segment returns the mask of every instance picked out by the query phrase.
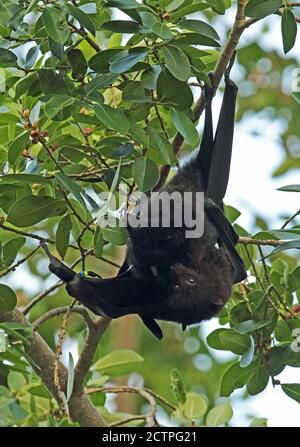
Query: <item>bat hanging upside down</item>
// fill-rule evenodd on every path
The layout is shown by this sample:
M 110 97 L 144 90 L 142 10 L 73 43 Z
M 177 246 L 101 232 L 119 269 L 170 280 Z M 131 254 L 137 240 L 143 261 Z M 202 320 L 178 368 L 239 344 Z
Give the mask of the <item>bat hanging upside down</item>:
M 162 332 L 155 319 L 180 323 L 184 329 L 188 325 L 212 318 L 223 308 L 231 294 L 232 285 L 246 278 L 246 274 L 243 262 L 235 248 L 238 237 L 223 212 L 223 202 L 229 177 L 234 125 L 234 118 L 237 87 L 229 78 L 232 61 L 225 73 L 225 90 L 216 133 L 213 139 L 211 104 L 214 91 L 212 87 L 205 85 L 205 122 L 203 136 L 198 154 L 183 166 L 169 183 L 159 191 L 168 193 L 179 192 L 182 196 L 186 192 L 204 192 L 204 234 L 197 238 L 185 238 L 186 230 L 185 226 L 153 227 L 128 227 L 129 237 L 125 261 L 116 278 L 104 279 L 86 277 L 81 273 L 76 273 L 52 255 L 44 244 L 42 244 L 50 259 L 49 270 L 65 282 L 67 292 L 96 314 L 116 318 L 129 314 L 138 314 L 155 336 L 162 339 Z

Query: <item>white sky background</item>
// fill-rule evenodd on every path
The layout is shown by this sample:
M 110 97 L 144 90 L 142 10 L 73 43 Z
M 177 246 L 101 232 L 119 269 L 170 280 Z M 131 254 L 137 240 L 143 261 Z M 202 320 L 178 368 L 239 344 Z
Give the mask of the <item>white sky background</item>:
M 225 202 L 239 209 L 243 213 L 237 222 L 248 229 L 253 220 L 252 216 L 257 212 L 275 227 L 280 225 L 278 215 L 292 215 L 300 206 L 300 194 L 275 191 L 279 186 L 295 183 L 300 183 L 300 175 L 296 170 L 276 179 L 272 179 L 271 174 L 280 163 L 284 156 L 283 150 L 279 145 L 278 135 L 280 130 L 280 123 L 274 120 L 274 123 L 249 116 L 236 126 L 234 141 L 230 179 Z M 300 427 L 300 405 L 286 396 L 278 386 L 275 390 L 270 383 L 268 387 L 260 396 L 249 398 L 245 401 L 241 399 L 233 399 L 234 417 L 230 424 L 234 426 L 243 426 L 249 424 L 245 416 L 250 414 L 254 417 L 267 417 L 269 426 L 295 426 Z M 260 33 L 261 23 L 254 24 L 250 30 L 246 30 L 242 40 L 263 41 L 267 50 L 282 50 L 280 23 L 280 17 L 268 17 L 268 21 L 271 31 L 267 34 Z M 13 276 L 14 288 L 25 287 L 25 293 L 39 292 L 41 284 L 28 277 L 28 272 L 25 267 Z M 277 377 L 284 383 L 300 383 L 300 368 L 287 368 Z M 217 319 L 202 324 L 204 333 L 208 334 L 217 327 Z M 232 23 L 233 15 L 227 11 L 226 16 L 217 18 L 218 26 L 222 22 Z M 214 101 L 214 117 L 216 122 L 221 100 L 219 94 Z M 298 34 L 296 45 L 289 55 L 296 57 L 299 49 L 300 39 Z M 214 355 L 219 358 L 228 358 L 228 354 L 218 351 L 214 351 Z M 232 73 L 232 78 L 236 80 L 242 76 L 235 67 Z M 259 128 L 261 135 L 255 137 L 251 134 L 251 130 Z M 76 351 L 71 343 L 69 347 L 76 359 Z M 286 85 L 291 85 L 292 79 L 284 79 Z M 241 393 L 237 391 L 232 395 L 238 397 Z M 222 30 L 216 29 L 222 37 Z M 123 15 L 119 14 L 116 18 L 122 18 Z M 203 117 L 200 124 L 202 127 Z

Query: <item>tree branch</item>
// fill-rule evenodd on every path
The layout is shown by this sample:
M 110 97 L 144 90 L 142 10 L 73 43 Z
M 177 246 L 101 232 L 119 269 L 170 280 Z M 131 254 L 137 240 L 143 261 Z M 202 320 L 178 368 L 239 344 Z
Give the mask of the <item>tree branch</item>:
M 44 340 L 38 333 L 34 332 L 29 345 L 25 345 L 25 350 L 30 357 L 32 358 L 39 368 L 32 367 L 41 379 L 43 383 L 56 400 L 58 400 L 57 392 L 53 380 L 54 365 L 55 359 L 55 355 Z M 93 405 L 83 389 L 81 389 L 73 393 L 68 403 L 70 417 L 74 422 L 78 422 L 82 427 L 103 427 L 107 426 L 106 422 Z M 17 322 L 23 324 L 30 324 L 26 317 L 19 311 L 15 309 L 14 311 L 8 313 L 0 314 L 0 322 Z M 65 391 L 67 381 L 68 371 L 60 362 L 59 367 L 59 371 L 62 387 Z
M 82 351 L 79 359 L 75 368 L 74 385 L 73 389 L 75 393 L 83 389 L 84 380 L 86 376 L 90 369 L 96 349 L 103 334 L 109 325 L 111 320 L 110 318 L 105 318 L 99 317 L 96 321 L 92 321 L 88 326 L 88 333 L 83 350 Z
M 240 38 L 245 28 L 246 19 L 244 13 L 247 0 L 238 0 L 237 12 L 233 26 L 228 39 L 219 58 L 212 76 L 212 85 L 216 90 L 219 85 L 228 64 L 238 44 Z M 205 100 L 203 92 L 196 103 L 193 112 L 193 117 L 194 123 L 198 121 L 205 107 Z M 160 179 L 155 189 L 156 191 L 162 187 L 166 180 L 170 171 L 170 165 L 166 165 L 161 168 Z M 177 154 L 181 149 L 184 139 L 178 131 L 174 138 L 172 145 L 175 154 Z
M 245 245 L 249 245 L 266 246 L 270 246 L 277 247 L 277 246 L 285 244 L 287 241 L 283 240 L 271 240 L 273 239 L 268 240 L 264 240 L 256 239 L 249 237 L 239 237 L 238 243 Z

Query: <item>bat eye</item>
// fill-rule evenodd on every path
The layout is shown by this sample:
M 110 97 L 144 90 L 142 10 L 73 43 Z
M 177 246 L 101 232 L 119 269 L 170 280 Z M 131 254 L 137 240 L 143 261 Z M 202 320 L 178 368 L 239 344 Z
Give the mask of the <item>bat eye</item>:
M 187 284 L 191 285 L 194 285 L 196 281 L 195 280 L 193 277 L 190 277 L 186 280 Z
M 175 283 L 174 286 L 175 289 L 179 289 L 179 284 L 177 283 Z

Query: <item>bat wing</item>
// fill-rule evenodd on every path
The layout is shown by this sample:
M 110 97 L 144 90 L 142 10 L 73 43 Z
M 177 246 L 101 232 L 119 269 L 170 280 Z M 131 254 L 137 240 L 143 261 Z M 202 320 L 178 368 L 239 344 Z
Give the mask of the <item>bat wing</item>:
M 205 201 L 205 210 L 210 219 L 216 227 L 218 231 L 220 239 L 222 243 L 226 248 L 232 264 L 234 271 L 234 283 L 238 283 L 247 277 L 243 261 L 235 248 L 235 246 L 238 240 L 238 236 L 230 223 L 227 219 L 222 210 L 210 199 L 206 198 Z
M 66 288 L 68 293 L 88 308 L 97 315 L 113 318 L 117 318 L 125 315 L 137 313 L 141 317 L 145 324 L 156 337 L 162 339 L 162 332 L 159 326 L 151 316 L 151 312 L 155 309 L 157 297 L 159 296 L 160 290 L 159 284 L 155 281 L 145 280 L 132 277 L 129 267 L 125 261 L 119 272 L 120 276 L 115 278 L 109 279 L 87 278 L 82 274 L 78 274 L 52 255 L 45 244 L 41 244 L 50 259 L 49 270 L 59 278 L 67 283 Z M 150 315 L 143 315 L 146 311 Z
M 148 316 L 147 317 L 140 314 L 139 316 L 142 320 L 144 324 L 152 333 L 155 336 L 159 339 L 163 339 L 163 333 L 160 327 L 156 321 L 152 318 Z M 131 268 L 127 261 L 126 257 L 124 261 L 124 262 L 119 271 L 118 276 L 118 277 L 122 277 L 131 278 L 133 277 Z

